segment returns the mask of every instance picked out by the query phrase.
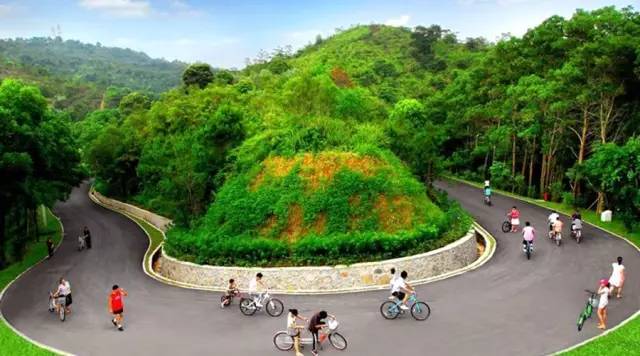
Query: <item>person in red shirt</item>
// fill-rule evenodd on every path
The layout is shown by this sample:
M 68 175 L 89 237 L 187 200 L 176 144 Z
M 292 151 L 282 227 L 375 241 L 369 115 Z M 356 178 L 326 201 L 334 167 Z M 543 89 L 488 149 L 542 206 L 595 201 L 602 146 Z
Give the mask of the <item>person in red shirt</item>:
M 112 323 L 119 329 L 117 330 L 123 331 L 123 325 L 122 327 L 124 307 L 123 297 L 128 296 L 128 293 L 117 285 L 114 285 L 108 299 L 108 309 L 110 313 L 114 315 L 114 319 L 112 319 Z
M 511 232 L 517 232 L 520 221 L 519 216 L 520 218 L 520 213 L 516 207 L 517 206 L 513 206 L 509 214 L 509 216 L 511 220 L 512 228 Z

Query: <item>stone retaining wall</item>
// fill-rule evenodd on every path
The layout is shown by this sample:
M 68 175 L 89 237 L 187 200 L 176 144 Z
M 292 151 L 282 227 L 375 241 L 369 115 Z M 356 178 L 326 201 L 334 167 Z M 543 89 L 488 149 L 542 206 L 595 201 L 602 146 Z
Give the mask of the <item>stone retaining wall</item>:
M 165 232 L 173 225 L 172 220 L 162 216 L 153 213 L 133 205 L 121 202 L 117 200 L 108 198 L 91 188 L 90 194 L 92 195 L 103 205 L 114 210 L 127 213 L 135 217 L 142 219 L 151 224 L 163 232 Z
M 233 278 L 240 282 L 239 287 L 246 290 L 248 281 L 258 272 L 262 272 L 266 283 L 274 292 L 289 293 L 330 293 L 379 289 L 388 287 L 390 279 L 389 269 L 394 266 L 398 271 L 407 270 L 412 283 L 422 283 L 468 266 L 478 258 L 476 232 L 473 228 L 463 238 L 442 248 L 422 254 L 377 262 L 359 263 L 347 266 L 346 265 L 315 267 L 250 268 L 199 265 L 177 260 L 160 251 L 154 267 L 155 272 L 166 278 L 194 288 L 217 290 L 225 290 L 228 279 Z
M 394 266 L 398 271 L 406 270 L 413 285 L 446 278 L 463 272 L 482 263 L 478 258 L 477 241 L 487 241 L 475 226 L 464 237 L 442 248 L 422 254 L 376 262 L 359 263 L 351 265 L 308 267 L 257 268 L 209 266 L 180 261 L 165 254 L 161 247 L 152 255 L 153 268 L 143 263 L 147 274 L 166 283 L 188 288 L 222 291 L 226 289 L 228 279 L 233 278 L 239 281 L 240 289 L 246 289 L 248 281 L 258 272 L 263 272 L 266 282 L 275 293 L 309 294 L 351 292 L 387 288 L 390 280 L 389 269 Z M 93 190 L 89 193 L 101 204 L 108 208 L 145 220 L 164 233 L 172 224 L 171 220 L 138 207 L 105 197 Z M 490 254 L 484 253 L 483 258 L 489 258 Z

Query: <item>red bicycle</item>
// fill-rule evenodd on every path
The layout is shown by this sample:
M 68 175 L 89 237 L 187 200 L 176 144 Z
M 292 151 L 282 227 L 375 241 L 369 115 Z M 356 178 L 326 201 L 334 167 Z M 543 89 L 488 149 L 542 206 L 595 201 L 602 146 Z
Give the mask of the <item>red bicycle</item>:
M 225 293 L 221 295 L 220 302 L 220 307 L 223 308 L 227 307 L 227 306 L 231 305 L 234 298 L 238 298 L 242 299 L 244 296 L 237 290 L 234 291 L 234 292 L 230 294 L 226 292 Z

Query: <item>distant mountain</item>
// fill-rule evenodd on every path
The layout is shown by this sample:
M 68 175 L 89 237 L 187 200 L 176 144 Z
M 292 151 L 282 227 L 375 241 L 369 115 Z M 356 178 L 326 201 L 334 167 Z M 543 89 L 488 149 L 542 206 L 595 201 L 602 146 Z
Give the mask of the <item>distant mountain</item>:
M 87 44 L 72 40 L 65 41 L 59 38 L 8 39 L 0 40 L 0 78 L 13 77 L 38 85 L 56 108 L 68 110 L 77 120 L 81 118 L 87 113 L 98 108 L 117 104 L 117 100 L 108 97 L 123 95 L 131 91 L 139 91 L 154 95 L 165 91 L 180 84 L 182 73 L 188 64 L 182 62 L 151 58 L 144 53 L 122 48 L 104 47 L 99 44 Z

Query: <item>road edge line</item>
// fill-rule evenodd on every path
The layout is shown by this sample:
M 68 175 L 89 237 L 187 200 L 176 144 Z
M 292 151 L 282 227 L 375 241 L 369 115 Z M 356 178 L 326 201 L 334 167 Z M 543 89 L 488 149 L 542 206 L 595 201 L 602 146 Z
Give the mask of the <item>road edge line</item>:
M 149 243 L 142 264 L 143 270 L 146 275 L 162 283 L 172 286 L 186 289 L 217 292 L 222 292 L 227 290 L 223 288 L 207 287 L 176 281 L 160 275 L 153 271 L 152 264 L 153 257 L 163 246 L 164 242 L 160 243 L 149 255 L 152 243 L 151 236 L 143 226 L 132 216 L 126 212 L 120 210 L 103 204 L 92 194 L 93 187 L 89 192 L 90 199 L 98 205 L 104 208 L 120 214 L 128 218 L 138 225 L 147 236 Z M 496 238 L 474 220 L 472 225 L 476 230 L 484 239 L 486 248 L 482 255 L 470 264 L 461 268 L 436 276 L 431 277 L 421 280 L 414 281 L 413 285 L 423 285 L 457 276 L 476 269 L 480 267 L 490 260 L 494 255 L 497 243 Z M 323 290 L 299 292 L 281 291 L 273 291 L 274 294 L 287 295 L 328 295 L 347 294 L 365 292 L 388 289 L 386 285 L 368 287 L 349 290 Z M 166 237 L 165 233 L 152 224 L 145 221 L 151 228 L 158 231 L 163 235 L 163 241 Z
M 623 320 L 618 324 L 612 328 L 608 329 L 600 334 L 564 349 L 548 354 L 556 356 L 576 349 L 609 334 L 614 331 L 630 322 L 637 317 L 640 317 L 640 310 L 637 310 L 634 314 Z M 584 223 L 618 238 L 623 240 L 640 252 L 640 246 L 638 246 L 625 237 L 609 230 L 585 221 Z M 530 201 L 513 194 L 505 194 L 497 192 L 499 194 L 548 210 L 553 210 L 534 201 Z M 446 178 L 452 180 L 474 187 L 476 185 L 466 180 L 451 176 L 447 176 Z M 563 213 L 559 213 L 565 216 L 570 216 Z
M 4 322 L 13 332 L 27 341 L 41 348 L 53 353 L 66 356 L 73 356 L 73 354 L 60 350 L 48 345 L 39 342 L 31 338 L 15 328 L 4 316 L 0 307 L 0 321 Z M 46 256 L 22 272 L 6 285 L 0 293 L 0 303 L 2 300 L 6 292 L 10 286 L 29 271 L 48 259 L 48 256 Z M 64 226 L 58 216 L 53 213 L 52 209 L 47 208 L 58 222 L 61 228 L 60 232 L 61 234 L 60 242 L 54 247 L 54 254 L 62 244 L 65 237 Z

